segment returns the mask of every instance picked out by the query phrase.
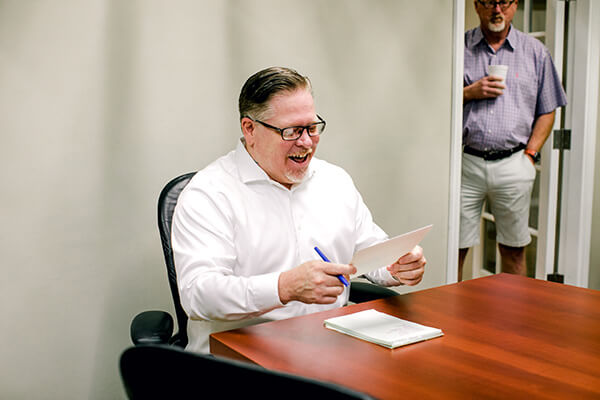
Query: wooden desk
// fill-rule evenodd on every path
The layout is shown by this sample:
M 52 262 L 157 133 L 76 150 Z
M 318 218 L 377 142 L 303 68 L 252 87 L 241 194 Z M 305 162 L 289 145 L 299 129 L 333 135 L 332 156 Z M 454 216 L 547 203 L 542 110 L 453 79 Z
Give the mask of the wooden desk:
M 600 292 L 544 281 L 505 274 L 501 274 L 323 312 L 210 335 L 211 353 L 255 363 L 265 367 L 341 384 L 382 399 L 415 398 L 473 399 L 492 398 L 504 399 L 527 398 L 581 399 L 600 398 Z M 440 328 L 446 333 L 443 337 L 391 350 L 323 328 L 323 319 L 372 308 L 415 322 Z

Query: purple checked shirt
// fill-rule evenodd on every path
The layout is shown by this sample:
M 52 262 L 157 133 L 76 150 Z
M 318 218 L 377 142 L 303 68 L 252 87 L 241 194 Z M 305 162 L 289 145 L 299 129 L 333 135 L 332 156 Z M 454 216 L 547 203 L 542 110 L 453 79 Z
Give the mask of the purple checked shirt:
M 511 25 L 508 36 L 497 52 L 488 45 L 479 26 L 465 33 L 464 73 L 464 87 L 468 86 L 487 75 L 488 65 L 501 64 L 508 65 L 508 72 L 505 82 L 506 87 L 503 94 L 496 98 L 469 101 L 463 106 L 463 144 L 479 150 L 503 150 L 513 148 L 520 144 L 527 144 L 536 118 L 566 104 L 566 97 L 549 52 L 540 41 L 519 31 Z

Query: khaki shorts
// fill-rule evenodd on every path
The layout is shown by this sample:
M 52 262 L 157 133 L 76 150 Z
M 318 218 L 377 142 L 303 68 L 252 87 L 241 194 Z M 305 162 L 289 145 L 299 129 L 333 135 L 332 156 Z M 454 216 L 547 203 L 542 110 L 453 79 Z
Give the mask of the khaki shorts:
M 479 244 L 480 221 L 484 200 L 487 200 L 495 219 L 497 235 L 496 241 L 501 244 L 512 247 L 523 247 L 530 243 L 531 239 L 528 228 L 531 194 L 536 174 L 536 170 L 529 158 L 522 150 L 504 159 L 493 161 L 486 161 L 482 158 L 464 153 L 462 159 L 460 231 L 459 248 L 469 248 Z

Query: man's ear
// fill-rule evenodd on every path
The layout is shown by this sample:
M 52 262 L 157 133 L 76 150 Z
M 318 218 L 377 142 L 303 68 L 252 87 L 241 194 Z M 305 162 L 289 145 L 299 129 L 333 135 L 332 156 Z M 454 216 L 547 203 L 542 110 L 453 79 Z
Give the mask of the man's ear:
M 241 123 L 241 129 L 244 137 L 248 146 L 253 146 L 254 142 L 255 128 L 255 123 L 251 119 L 247 117 L 243 117 L 240 123 Z

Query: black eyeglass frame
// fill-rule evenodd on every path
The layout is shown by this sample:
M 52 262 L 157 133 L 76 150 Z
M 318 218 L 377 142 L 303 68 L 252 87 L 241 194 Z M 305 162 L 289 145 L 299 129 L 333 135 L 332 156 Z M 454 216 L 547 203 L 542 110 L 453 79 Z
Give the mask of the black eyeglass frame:
M 323 118 L 318 115 L 316 115 L 319 121 L 305 126 L 294 126 L 283 128 L 279 128 L 266 123 L 257 119 L 254 119 L 249 116 L 246 116 L 247 118 L 279 133 L 283 141 L 293 141 L 297 140 L 301 137 L 305 130 L 310 137 L 320 136 L 324 131 L 326 126 L 326 122 Z M 283 132 L 288 129 L 300 129 L 299 134 L 295 137 L 285 138 Z M 311 134 L 309 130 L 312 126 L 322 125 L 322 129 L 315 134 Z
M 509 8 L 515 1 L 516 0 L 509 0 L 507 4 L 505 5 L 501 4 L 506 0 L 496 1 L 488 1 L 486 2 L 481 0 L 477 0 L 477 2 L 487 9 L 494 9 L 498 4 L 502 10 L 505 10 Z

